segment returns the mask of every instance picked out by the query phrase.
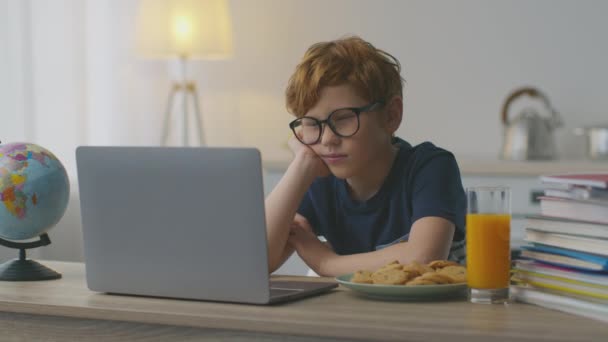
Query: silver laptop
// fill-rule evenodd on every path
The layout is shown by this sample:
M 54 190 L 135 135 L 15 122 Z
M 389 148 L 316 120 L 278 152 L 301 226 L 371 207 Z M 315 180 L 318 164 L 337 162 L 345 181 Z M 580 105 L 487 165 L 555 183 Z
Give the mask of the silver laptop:
M 337 283 L 297 282 L 271 282 L 268 273 L 267 249 L 261 157 L 258 149 L 249 148 L 108 147 L 77 147 L 76 153 L 82 218 L 87 285 L 91 290 L 110 293 L 260 304 L 275 303 L 322 293 L 336 287 Z

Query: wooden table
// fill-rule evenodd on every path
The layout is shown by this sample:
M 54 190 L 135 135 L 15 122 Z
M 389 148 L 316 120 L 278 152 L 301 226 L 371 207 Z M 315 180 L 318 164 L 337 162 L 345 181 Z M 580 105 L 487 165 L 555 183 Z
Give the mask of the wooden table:
M 544 340 L 567 341 L 608 341 L 608 326 L 600 322 L 524 304 L 490 305 L 475 305 L 462 300 L 418 303 L 374 301 L 359 297 L 347 289 L 340 288 L 329 294 L 274 306 L 260 306 L 100 294 L 86 289 L 83 264 L 46 261 L 46 265 L 62 273 L 64 277 L 60 280 L 36 282 L 0 282 L 0 340 L 24 340 L 67 341 L 71 340 L 118 341 L 148 340 L 157 341 L 192 341 L 206 338 L 216 340 L 284 340 L 288 336 L 290 341 L 349 340 L 453 341 L 481 341 L 502 340 L 533 341 Z M 324 278 L 303 278 L 317 281 Z

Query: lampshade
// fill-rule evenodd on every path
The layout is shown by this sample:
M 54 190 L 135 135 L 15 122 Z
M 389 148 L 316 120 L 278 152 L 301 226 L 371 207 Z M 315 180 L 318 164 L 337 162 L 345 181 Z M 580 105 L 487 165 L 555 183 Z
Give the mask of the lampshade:
M 232 43 L 231 20 L 227 0 L 140 0 L 137 22 L 137 31 L 136 36 L 138 53 L 146 57 L 155 58 L 171 58 L 175 57 L 209 59 L 221 59 L 230 57 L 232 53 Z

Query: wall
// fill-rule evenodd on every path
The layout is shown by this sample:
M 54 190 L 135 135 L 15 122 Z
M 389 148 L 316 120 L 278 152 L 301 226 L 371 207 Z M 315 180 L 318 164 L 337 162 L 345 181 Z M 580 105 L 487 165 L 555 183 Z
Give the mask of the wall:
M 562 114 L 567 127 L 558 132 L 563 157 L 578 158 L 583 152 L 583 140 L 572 136 L 570 128 L 605 121 L 608 98 L 604 94 L 608 70 L 605 66 L 608 44 L 604 36 L 608 29 L 608 2 L 587 0 L 489 1 L 309 0 L 231 0 L 235 51 L 234 58 L 222 61 L 194 61 L 188 69 L 199 85 L 206 133 L 210 145 L 251 145 L 259 147 L 268 159 L 289 159 L 284 143 L 289 133 L 286 125 L 292 118 L 285 112 L 283 94 L 287 79 L 307 47 L 317 41 L 333 39 L 348 34 L 358 34 L 393 54 L 401 61 L 407 82 L 405 94 L 405 120 L 398 133 L 414 143 L 430 140 L 455 152 L 458 157 L 495 158 L 501 146 L 501 128 L 498 118 L 501 102 L 512 89 L 521 85 L 535 85 L 545 91 Z M 36 142 L 50 149 L 62 159 L 73 178 L 75 174 L 74 148 L 80 144 L 147 145 L 158 144 L 161 120 L 172 70 L 166 63 L 141 59 L 132 49 L 137 0 L 0 0 L 0 140 L 12 141 L 23 140 Z M 79 247 L 69 248 L 80 239 L 78 208 L 72 204 L 68 215 L 53 232 L 58 235 L 46 256 L 62 259 L 78 258 L 81 253 Z M 526 104 L 520 103 L 514 109 L 515 113 Z
M 231 4 L 235 47 L 234 58 L 222 61 L 193 61 L 188 70 L 199 84 L 207 138 L 211 145 L 252 145 L 260 147 L 268 159 L 290 158 L 283 144 L 289 134 L 287 124 L 291 118 L 285 111 L 283 93 L 287 79 L 306 48 L 314 42 L 332 39 L 348 34 L 358 34 L 395 55 L 403 63 L 403 75 L 407 81 L 405 93 L 405 118 L 399 134 L 415 143 L 431 140 L 454 151 L 458 156 L 495 158 L 502 143 L 499 109 L 506 95 L 514 88 L 523 85 L 535 85 L 545 91 L 562 114 L 567 127 L 558 131 L 563 157 L 576 158 L 582 155 L 584 139 L 572 136 L 571 127 L 604 121 L 608 98 L 602 95 L 608 73 L 604 65 L 608 44 L 603 35 L 608 29 L 602 15 L 608 11 L 608 3 L 601 1 L 483 1 L 479 0 L 447 1 L 411 1 L 319 0 L 303 1 L 264 0 L 254 1 L 232 0 Z M 56 152 L 74 172 L 73 149 L 77 144 L 157 144 L 170 78 L 167 63 L 142 59 L 133 52 L 134 29 L 137 1 L 56 0 L 52 2 L 35 0 L 3 0 L 6 20 L 0 24 L 2 41 L 3 72 L 10 77 L 0 81 L 3 91 L 3 134 L 10 140 L 33 139 Z M 27 126 L 29 137 L 23 129 L 13 132 L 12 126 Z M 513 111 L 521 109 L 521 102 Z
M 603 95 L 608 69 L 604 67 L 604 57 L 608 52 L 608 44 L 603 35 L 608 29 L 603 13 L 608 10 L 608 3 L 599 1 L 356 1 L 289 1 L 272 0 L 263 2 L 232 1 L 236 52 L 233 60 L 216 62 L 198 62 L 190 68 L 201 85 L 210 140 L 214 144 L 251 144 L 261 146 L 269 157 L 284 157 L 284 151 L 280 149 L 289 117 L 284 113 L 283 92 L 288 77 L 306 48 L 314 42 L 331 39 L 347 34 L 359 34 L 399 58 L 403 65 L 403 75 L 407 81 L 406 92 L 405 121 L 399 133 L 414 142 L 432 140 L 453 150 L 457 155 L 494 158 L 501 147 L 501 127 L 498 119 L 501 103 L 513 88 L 523 85 L 536 85 L 547 93 L 563 116 L 568 129 L 559 130 L 561 151 L 565 157 L 575 157 L 582 151 L 580 141 L 569 132 L 572 127 L 604 121 L 608 99 Z M 225 121 L 239 125 L 230 127 Z

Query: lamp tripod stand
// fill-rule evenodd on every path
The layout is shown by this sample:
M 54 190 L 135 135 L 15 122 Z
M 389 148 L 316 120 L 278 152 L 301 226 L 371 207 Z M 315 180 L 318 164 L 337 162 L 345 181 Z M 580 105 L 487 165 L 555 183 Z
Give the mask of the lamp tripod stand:
M 198 135 L 198 142 L 201 146 L 205 144 L 205 140 L 203 134 L 202 120 L 195 82 L 187 80 L 186 71 L 186 58 L 179 58 L 183 78 L 181 82 L 174 82 L 170 91 L 165 112 L 161 141 L 161 145 L 166 146 L 168 142 L 171 119 L 171 113 L 172 113 L 176 97 L 181 97 L 181 137 L 183 146 L 188 146 L 190 141 L 189 136 L 189 126 L 190 116 L 188 102 L 192 101 L 194 111 L 193 116 L 194 122 L 196 126 L 196 131 Z

